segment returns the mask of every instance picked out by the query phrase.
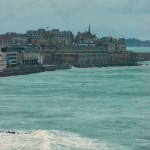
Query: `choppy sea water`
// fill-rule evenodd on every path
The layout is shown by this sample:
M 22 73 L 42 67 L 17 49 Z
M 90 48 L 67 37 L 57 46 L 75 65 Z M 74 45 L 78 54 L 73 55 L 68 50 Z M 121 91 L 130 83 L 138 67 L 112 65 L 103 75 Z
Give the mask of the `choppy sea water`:
M 83 150 L 150 150 L 150 66 L 150 62 L 145 62 L 143 66 L 125 67 L 89 68 L 85 69 L 73 68 L 69 70 L 62 70 L 51 72 L 46 72 L 28 75 L 16 76 L 0 78 L 0 150 Z M 14 134 L 7 131 L 16 132 Z
M 127 47 L 126 49 L 130 51 L 137 52 L 150 52 L 150 47 Z

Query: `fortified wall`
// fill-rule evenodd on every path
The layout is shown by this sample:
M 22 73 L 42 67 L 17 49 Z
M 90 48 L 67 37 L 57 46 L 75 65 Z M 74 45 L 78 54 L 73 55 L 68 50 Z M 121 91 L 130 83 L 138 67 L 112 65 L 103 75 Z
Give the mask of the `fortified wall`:
M 44 65 L 45 64 L 62 64 L 67 63 L 73 65 L 71 66 L 80 67 L 94 67 L 111 66 L 117 66 L 122 65 L 120 66 L 126 65 L 130 65 L 131 63 L 131 53 L 127 52 L 117 53 L 119 52 L 114 52 L 90 51 L 80 51 L 76 52 L 72 51 L 59 51 L 57 52 L 42 52 L 43 58 Z
M 135 53 L 131 53 L 131 57 L 133 62 L 144 61 L 150 61 L 150 52 L 133 52 Z

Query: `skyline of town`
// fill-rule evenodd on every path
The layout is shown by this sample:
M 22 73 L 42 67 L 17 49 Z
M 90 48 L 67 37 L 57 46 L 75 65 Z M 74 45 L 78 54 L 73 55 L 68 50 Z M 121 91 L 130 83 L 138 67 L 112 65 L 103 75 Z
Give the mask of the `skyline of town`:
M 82 32 L 86 33 L 84 32 L 88 31 L 87 24 L 86 26 L 83 30 L 79 30 L 75 32 L 74 32 L 71 30 L 66 30 L 68 29 L 64 30 L 66 29 L 63 30 L 62 28 L 62 31 L 60 27 L 60 29 L 55 27 L 54 28 L 46 27 L 42 27 L 31 29 L 26 30 L 22 32 L 11 31 L 7 31 L 3 33 L 0 33 L 0 37 L 2 35 L 7 35 L 12 33 L 20 35 L 19 34 L 21 35 L 22 34 L 26 35 L 25 34 L 29 31 L 36 31 L 40 29 L 42 29 L 46 31 L 49 31 L 54 29 L 59 30 L 63 32 L 72 32 L 73 35 L 77 35 L 78 33 L 79 32 L 84 33 Z M 101 35 L 97 33 L 91 32 L 92 33 L 98 36 L 97 37 L 97 38 L 106 37 L 112 37 L 117 39 L 118 38 L 133 39 L 144 41 L 150 41 L 150 39 L 145 39 L 133 37 L 116 37 L 112 35 Z M 91 26 L 90 23 L 89 25 Z M 92 30 L 93 32 L 93 29 Z
M 143 40 L 139 38 L 131 37 L 126 38 L 124 37 L 115 37 L 111 35 L 107 35 L 101 36 L 103 35 L 99 36 L 99 34 L 91 32 L 91 24 L 89 24 L 88 29 L 87 26 L 83 29 L 85 30 L 80 30 L 74 33 L 73 31 L 69 30 L 63 30 L 56 28 L 52 28 L 48 27 L 42 28 L 43 27 L 34 29 L 29 29 L 23 32 L 8 31 L 4 32 L 6 33 L 1 33 L 0 36 L 7 35 L 15 35 L 20 36 L 24 35 L 24 36 L 28 33 L 26 32 L 34 31 L 32 32 L 36 31 L 35 32 L 39 30 L 45 30 L 46 32 L 54 30 L 58 30 L 62 32 L 72 32 L 70 33 L 74 35 L 72 36 L 75 36 L 79 33 L 85 33 L 89 30 L 89 26 L 90 26 L 90 31 L 94 36 L 95 34 L 97 38 L 108 37 L 112 37 L 117 39 L 121 38 L 130 39 L 144 41 L 150 41 L 149 39 L 143 39 Z

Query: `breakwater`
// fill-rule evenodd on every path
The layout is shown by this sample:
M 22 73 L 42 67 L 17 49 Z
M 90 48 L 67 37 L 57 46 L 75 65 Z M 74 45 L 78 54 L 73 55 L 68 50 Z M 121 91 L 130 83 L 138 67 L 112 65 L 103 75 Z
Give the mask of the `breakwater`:
M 63 69 L 70 69 L 70 66 L 67 64 L 63 64 L 65 65 L 45 65 L 35 66 L 31 66 L 17 67 L 7 68 L 1 71 L 0 72 L 0 77 L 12 76 L 21 75 L 31 74 L 36 73 L 48 71 L 53 71 Z

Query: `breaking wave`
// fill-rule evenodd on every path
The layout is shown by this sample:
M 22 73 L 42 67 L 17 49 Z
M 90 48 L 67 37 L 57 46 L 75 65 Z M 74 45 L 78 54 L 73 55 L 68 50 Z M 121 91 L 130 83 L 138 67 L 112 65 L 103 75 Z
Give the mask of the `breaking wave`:
M 0 150 L 8 150 L 13 149 L 18 150 L 16 149 L 33 150 L 128 150 L 125 147 L 116 145 L 112 145 L 106 142 L 100 142 L 99 140 L 86 138 L 81 137 L 79 134 L 70 133 L 70 132 L 55 131 L 37 130 L 38 131 L 26 132 L 14 132 L 6 131 L 8 132 L 1 131 L 0 134 Z

